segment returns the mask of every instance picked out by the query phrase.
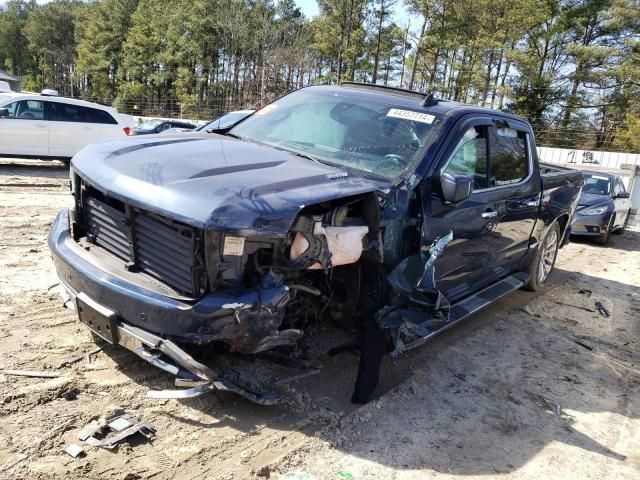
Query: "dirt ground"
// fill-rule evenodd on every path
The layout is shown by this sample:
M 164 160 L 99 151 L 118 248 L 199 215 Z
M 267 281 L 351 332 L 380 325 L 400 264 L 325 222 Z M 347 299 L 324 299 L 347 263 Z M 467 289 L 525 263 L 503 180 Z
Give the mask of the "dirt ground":
M 36 479 L 59 478 L 114 479 L 276 479 L 295 471 L 321 480 L 338 479 L 509 478 L 640 479 L 640 233 L 613 236 L 609 248 L 579 241 L 562 250 L 548 286 L 540 293 L 518 291 L 422 347 L 396 360 L 385 359 L 378 399 L 359 409 L 349 403 L 358 358 L 347 351 L 332 357 L 321 354 L 313 368 L 301 369 L 273 365 L 263 358 L 248 364 L 257 377 L 270 378 L 295 400 L 289 406 L 259 407 L 230 394 L 212 393 L 188 401 L 145 399 L 148 388 L 169 388 L 172 378 L 126 351 L 109 346 L 85 360 L 60 368 L 65 361 L 96 347 L 89 334 L 62 305 L 55 286 L 57 280 L 46 244 L 46 235 L 57 210 L 69 204 L 67 168 L 57 162 L 0 160 L 0 368 L 57 372 L 58 378 L 29 378 L 0 374 L 0 478 Z M 63 452 L 68 443 L 78 443 L 77 432 L 92 419 L 119 407 L 154 425 L 157 436 L 151 443 L 133 439 L 113 450 L 86 447 L 86 456 L 75 459 Z M 338 340 L 333 329 L 322 327 L 313 333 L 321 345 Z M 601 301 L 611 317 L 600 316 L 594 302 Z

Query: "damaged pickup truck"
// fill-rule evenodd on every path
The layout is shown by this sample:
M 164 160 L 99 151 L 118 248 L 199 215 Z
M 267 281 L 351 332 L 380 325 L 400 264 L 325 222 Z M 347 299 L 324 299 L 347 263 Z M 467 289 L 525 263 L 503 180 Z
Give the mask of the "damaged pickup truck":
M 545 283 L 553 267 L 558 249 L 568 240 L 569 226 L 583 182 L 581 173 L 539 166 L 531 126 L 516 116 L 433 98 L 416 92 L 371 85 L 345 84 L 302 88 L 274 102 L 227 131 L 105 141 L 88 146 L 72 159 L 70 173 L 74 207 L 59 212 L 48 238 L 66 304 L 94 334 L 130 350 L 151 363 L 177 376 L 176 385 L 188 388 L 148 393 L 156 397 L 190 397 L 214 390 L 233 391 L 259 404 L 273 404 L 283 400 L 274 393 L 257 391 L 217 373 L 187 353 L 188 344 L 219 345 L 239 354 L 254 354 L 274 349 L 295 356 L 309 324 L 329 319 L 360 329 L 362 352 L 353 402 L 366 402 L 374 391 L 383 354 L 397 355 L 422 343 L 510 292 L 524 286 L 535 291 Z

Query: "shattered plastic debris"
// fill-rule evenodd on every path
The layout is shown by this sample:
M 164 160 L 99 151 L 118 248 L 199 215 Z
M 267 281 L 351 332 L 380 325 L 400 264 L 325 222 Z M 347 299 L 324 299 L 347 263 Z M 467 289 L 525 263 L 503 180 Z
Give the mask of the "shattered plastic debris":
M 129 437 L 135 434 L 139 433 L 147 439 L 152 439 L 155 435 L 153 426 L 147 423 L 139 422 L 137 418 L 125 413 L 121 410 L 116 410 L 114 414 L 110 417 L 93 420 L 82 429 L 78 434 L 78 438 L 91 446 L 112 449 Z
M 73 444 L 70 444 L 65 448 L 65 452 L 74 458 L 76 458 L 81 455 L 86 454 L 85 453 L 84 449 L 80 446 L 76 444 L 72 443 Z

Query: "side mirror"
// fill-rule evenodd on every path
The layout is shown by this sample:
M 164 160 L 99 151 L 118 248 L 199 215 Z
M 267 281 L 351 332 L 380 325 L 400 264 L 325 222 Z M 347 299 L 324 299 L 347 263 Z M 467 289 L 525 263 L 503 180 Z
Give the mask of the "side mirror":
M 0 118 L 7 117 L 9 117 L 9 113 L 8 109 L 4 108 L 0 108 Z
M 440 177 L 440 181 L 443 197 L 446 203 L 453 204 L 458 203 L 469 198 L 473 190 L 474 180 L 472 176 L 464 174 L 459 174 L 443 173 Z
M 628 192 L 621 192 L 616 195 L 616 198 L 630 198 L 630 193 Z

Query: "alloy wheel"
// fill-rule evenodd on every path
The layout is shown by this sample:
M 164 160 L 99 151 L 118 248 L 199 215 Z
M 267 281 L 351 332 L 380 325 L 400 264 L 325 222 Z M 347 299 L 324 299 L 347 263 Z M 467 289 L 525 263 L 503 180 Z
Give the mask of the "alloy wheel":
M 557 251 L 558 241 L 558 235 L 556 230 L 551 230 L 545 238 L 539 263 L 538 270 L 538 282 L 543 284 L 546 280 L 553 267 Z

